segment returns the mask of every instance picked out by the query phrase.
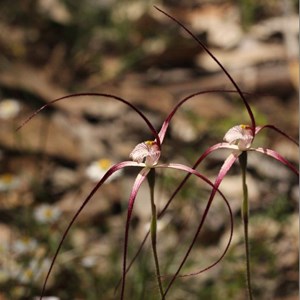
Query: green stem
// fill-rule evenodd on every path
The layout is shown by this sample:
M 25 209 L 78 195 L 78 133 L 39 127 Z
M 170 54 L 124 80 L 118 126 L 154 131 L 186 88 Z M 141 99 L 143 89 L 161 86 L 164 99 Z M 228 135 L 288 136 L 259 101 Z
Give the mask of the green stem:
M 248 188 L 246 182 L 247 157 L 247 152 L 245 151 L 239 156 L 239 160 L 242 171 L 242 176 L 243 194 L 242 213 L 242 217 L 244 228 L 245 247 L 246 261 L 246 276 L 248 292 L 248 296 L 249 300 L 253 300 L 252 289 L 251 277 L 250 266 L 250 254 L 249 247 L 248 228 L 249 214 L 248 193 Z
M 160 271 L 158 259 L 156 243 L 157 241 L 157 217 L 156 206 L 154 200 L 154 196 L 155 176 L 155 169 L 151 169 L 148 175 L 148 181 L 150 190 L 151 210 L 152 215 L 150 231 L 151 237 L 151 241 L 153 254 L 156 272 L 157 282 L 161 298 L 163 300 L 165 299 L 164 293 L 162 285 Z

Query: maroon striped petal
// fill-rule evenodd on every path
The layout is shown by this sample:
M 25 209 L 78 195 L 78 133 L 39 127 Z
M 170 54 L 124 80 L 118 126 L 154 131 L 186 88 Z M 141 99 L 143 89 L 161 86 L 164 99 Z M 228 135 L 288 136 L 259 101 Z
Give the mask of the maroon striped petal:
M 240 152 L 239 153 L 231 154 L 225 161 L 214 184 L 206 177 L 195 170 L 187 166 L 179 164 L 158 165 L 155 167 L 164 167 L 171 168 L 184 171 L 195 175 L 203 180 L 210 185 L 213 189 L 209 199 L 205 210 L 196 232 L 192 241 L 184 257 L 177 270 L 170 281 L 168 286 L 165 291 L 165 295 L 167 294 L 170 288 L 177 277 L 180 271 L 187 259 L 192 249 L 201 230 L 216 192 L 218 192 L 222 197 L 224 201 L 228 204 L 231 220 L 231 232 L 230 236 L 229 241 L 223 253 L 219 259 L 215 263 L 204 269 L 206 270 L 210 269 L 218 263 L 225 255 L 228 249 L 231 242 L 233 229 L 233 219 L 230 207 L 228 202 L 224 195 L 219 191 L 218 187 L 222 180 L 229 170 L 234 162 L 235 162 Z M 204 272 L 204 270 L 193 273 L 195 275 L 199 273 Z
M 124 241 L 123 262 L 122 280 L 121 287 L 121 299 L 124 299 L 125 285 L 127 270 L 126 263 L 128 244 L 129 228 L 132 212 L 135 200 L 140 187 L 147 175 L 151 169 L 149 168 L 143 168 L 137 176 L 132 188 L 131 194 L 130 194 L 127 213 L 127 217 L 125 229 Z

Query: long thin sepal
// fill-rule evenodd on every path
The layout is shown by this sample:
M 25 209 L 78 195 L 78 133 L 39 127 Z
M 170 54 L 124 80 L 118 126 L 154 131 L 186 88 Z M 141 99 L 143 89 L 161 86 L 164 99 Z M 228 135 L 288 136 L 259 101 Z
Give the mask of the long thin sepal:
M 232 146 L 227 143 L 219 143 L 207 149 L 198 159 L 195 163 L 192 168 L 196 169 L 201 162 L 211 153 L 216 150 L 221 149 L 228 149 L 232 150 Z M 182 188 L 192 174 L 188 173 L 181 182 L 171 196 L 163 208 L 158 214 L 158 219 L 160 219 L 164 214 L 175 197 Z M 150 231 L 148 231 L 145 236 L 138 249 L 136 253 L 130 262 L 127 268 L 126 272 L 128 272 L 132 265 L 139 255 L 150 233 Z M 117 290 L 121 281 L 117 284 L 116 288 Z
M 123 262 L 122 278 L 121 289 L 121 294 L 120 299 L 123 300 L 124 298 L 125 287 L 126 277 L 126 269 L 127 271 L 126 263 L 128 244 L 129 228 L 132 212 L 137 193 L 138 193 L 140 187 L 147 175 L 151 169 L 149 168 L 145 168 L 140 171 L 140 172 L 136 178 L 136 179 L 132 188 L 131 194 L 130 194 L 128 206 L 126 223 L 125 230 L 124 241 Z
M 206 271 L 207 271 L 217 265 L 225 256 L 228 250 L 232 240 L 233 234 L 233 214 L 229 203 L 227 199 L 222 199 L 224 200 L 228 210 L 230 218 L 230 229 L 229 238 L 225 248 L 222 253 L 218 259 L 208 266 L 198 271 L 187 274 L 177 276 L 177 278 L 181 278 L 185 277 L 194 276 L 198 275 Z
M 153 7 L 171 19 L 175 22 L 191 36 L 206 52 L 219 66 L 223 71 L 232 83 L 236 89 L 245 105 L 246 108 L 248 112 L 252 124 L 251 129 L 252 127 L 253 137 L 255 134 L 255 126 L 256 128 L 255 119 L 253 113 L 250 106 L 244 96 L 241 90 L 235 81 L 229 73 L 221 63 L 212 53 L 198 37 L 194 34 L 185 26 L 179 21 L 175 18 L 156 6 Z
M 194 164 L 192 168 L 192 169 L 196 169 L 203 160 L 211 153 L 216 150 L 225 148 L 232 147 L 227 143 L 218 143 L 208 148 L 197 160 Z M 185 184 L 192 174 L 193 173 L 188 173 L 184 178 L 182 181 L 175 190 L 169 199 L 166 204 L 163 208 L 158 215 L 158 218 L 162 217 L 162 216 L 165 212 L 175 197 Z
M 230 169 L 235 161 L 237 160 L 238 154 L 238 153 L 233 154 L 233 153 L 229 155 L 229 156 L 225 161 L 219 172 L 214 184 L 211 184 L 210 181 L 206 182 L 213 187 L 213 189 L 210 196 L 204 212 L 193 239 L 186 253 L 177 270 L 170 281 L 168 286 L 165 291 L 165 295 L 166 295 L 177 277 L 179 273 L 186 261 L 195 243 L 204 223 L 207 215 L 209 211 L 211 205 L 217 191 L 221 194 L 222 197 L 226 199 L 224 195 L 218 190 L 218 188 L 224 177 Z M 192 168 L 189 172 L 194 174 L 198 177 L 197 173 L 199 174 L 198 172 L 194 173 Z M 227 250 L 229 246 L 225 248 L 227 252 Z M 231 236 L 230 239 L 231 241 Z
M 55 99 L 44 105 L 37 110 L 26 119 L 16 130 L 19 130 L 34 117 L 40 112 L 47 107 L 59 101 L 61 101 L 67 99 L 86 96 L 103 97 L 112 99 L 116 100 L 125 104 L 131 108 L 141 116 L 141 117 L 146 123 L 152 133 L 157 141 L 157 142 L 160 148 L 161 144 L 160 139 L 158 133 L 148 119 L 137 107 L 126 100 L 118 96 L 110 94 L 104 93 L 97 93 L 90 92 L 86 93 L 79 93 L 71 94 Z
M 299 146 L 299 143 L 287 134 L 275 126 L 270 124 L 266 124 L 268 125 L 258 126 L 256 128 L 256 134 L 257 134 L 263 129 L 268 128 L 273 130 L 282 135 L 298 146 Z
M 134 166 L 138 166 L 138 164 L 134 162 L 130 161 L 126 161 L 128 162 L 122 162 L 111 167 L 102 178 L 95 186 L 88 196 L 86 198 L 71 220 L 63 234 L 63 235 L 59 243 L 55 253 L 53 257 L 48 271 L 42 288 L 40 299 L 41 300 L 44 296 L 47 283 L 57 257 L 65 239 L 66 238 L 69 231 L 77 218 L 81 212 L 91 199 L 96 192 L 105 182 L 112 174 L 121 169 L 125 167 Z
M 179 108 L 186 102 L 191 99 L 196 97 L 197 96 L 210 93 L 239 93 L 235 90 L 229 90 L 223 89 L 219 89 L 217 90 L 211 90 L 199 91 L 189 95 L 184 98 L 175 106 L 171 112 L 167 117 L 164 122 L 159 133 L 160 138 L 161 142 L 163 142 L 167 129 L 171 120 Z M 244 95 L 250 95 L 249 93 L 243 92 Z
M 254 148 L 249 149 L 249 150 L 258 152 L 269 156 L 274 158 L 278 161 L 285 165 L 299 177 L 299 171 L 287 160 L 278 153 L 275 151 L 270 149 L 264 148 L 258 147 L 260 148 Z

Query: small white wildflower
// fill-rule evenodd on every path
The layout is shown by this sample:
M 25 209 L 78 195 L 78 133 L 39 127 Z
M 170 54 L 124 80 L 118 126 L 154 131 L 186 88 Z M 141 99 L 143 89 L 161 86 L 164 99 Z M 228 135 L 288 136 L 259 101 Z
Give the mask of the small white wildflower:
M 239 150 L 244 151 L 250 148 L 252 143 L 253 137 L 252 131 L 250 126 L 246 125 L 237 125 L 228 130 L 224 137 L 224 141 L 229 142 L 227 143 L 237 145 Z
M 50 261 L 49 259 L 45 259 L 42 261 L 38 261 L 40 260 L 33 259 L 29 264 L 27 267 L 21 269 L 18 274 L 17 278 L 20 282 L 25 284 L 35 282 L 42 278 L 47 271 L 50 265 Z
M 104 175 L 109 169 L 113 164 L 113 163 L 111 160 L 107 159 L 100 159 L 96 161 L 95 161 L 90 164 L 86 170 L 86 176 L 91 180 L 94 182 L 98 182 Z M 107 181 L 105 182 L 107 183 L 117 178 L 121 175 L 121 172 L 120 171 L 111 175 Z
M 0 175 L 0 192 L 5 192 L 16 189 L 20 184 L 20 179 L 16 176 L 10 173 L 5 173 Z
M 37 248 L 38 244 L 36 240 L 27 236 L 24 236 L 20 238 L 13 242 L 12 247 L 12 249 L 15 253 L 20 254 L 24 254 L 33 252 L 36 248 Z
M 87 256 L 83 258 L 82 257 L 81 264 L 81 265 L 87 268 L 90 268 L 96 265 L 97 261 L 97 257 L 95 256 Z
M 47 204 L 42 204 L 35 208 L 34 213 L 34 217 L 39 223 L 46 224 L 51 224 L 57 221 L 59 218 L 61 214 L 61 210 L 58 207 Z
M 17 116 L 21 109 L 21 105 L 20 105 L 19 101 L 18 101 L 14 99 L 5 99 L 7 100 L 2 100 L 0 103 L 0 119 L 6 120 L 11 119 Z
M 23 269 L 17 277 L 17 278 L 20 282 L 24 284 L 29 283 L 34 281 L 34 278 L 35 274 L 33 268 L 31 266 L 27 266 L 29 267 Z

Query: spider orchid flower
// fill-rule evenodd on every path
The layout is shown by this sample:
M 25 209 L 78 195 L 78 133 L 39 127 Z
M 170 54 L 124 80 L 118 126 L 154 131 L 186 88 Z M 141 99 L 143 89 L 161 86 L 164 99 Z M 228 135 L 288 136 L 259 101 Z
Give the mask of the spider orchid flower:
M 211 153 L 220 149 L 228 149 L 233 150 L 225 160 L 214 182 L 216 189 L 212 190 L 204 212 L 197 229 L 192 241 L 179 267 L 173 276 L 168 286 L 165 291 L 166 294 L 177 277 L 184 277 L 197 275 L 208 269 L 206 268 L 189 274 L 179 275 L 181 269 L 185 263 L 197 239 L 205 221 L 212 203 L 215 196 L 215 191 L 220 185 L 223 179 L 236 161 L 240 158 L 241 166 L 244 174 L 247 162 L 247 156 L 241 158 L 242 154 L 245 154 L 249 151 L 254 151 L 271 157 L 275 159 L 286 166 L 299 177 L 299 173 L 298 169 L 282 156 L 274 150 L 262 147 L 253 148 L 252 145 L 256 135 L 264 128 L 271 128 L 290 140 L 296 145 L 300 146 L 295 140 L 273 125 L 269 125 L 259 126 L 255 128 L 254 135 L 251 126 L 241 124 L 243 125 L 236 125 L 228 130 L 224 137 L 225 142 L 214 145 L 207 149 L 199 158 L 193 166 L 195 170 L 201 162 Z M 189 173 L 183 180 L 173 194 L 163 209 L 163 213 L 167 207 L 168 207 L 172 200 L 188 179 L 189 177 Z M 241 211 L 248 224 L 248 202 L 247 204 L 246 211 Z M 222 259 L 224 257 L 229 247 L 227 247 L 221 256 Z M 251 293 L 251 286 L 248 288 Z M 247 256 L 247 265 L 249 262 Z M 243 177 L 243 182 L 245 185 L 244 178 Z M 249 253 L 249 249 L 247 249 L 248 255 Z M 248 273 L 247 277 L 251 275 Z
M 204 269 L 193 273 L 179 276 L 181 269 L 185 263 L 197 239 L 208 214 L 211 205 L 217 191 L 223 179 L 237 159 L 244 153 L 248 151 L 254 151 L 271 157 L 275 159 L 286 166 L 299 177 L 299 172 L 296 167 L 274 150 L 262 147 L 253 148 L 252 145 L 256 135 L 263 129 L 268 128 L 274 130 L 291 141 L 298 146 L 300 145 L 295 140 L 275 126 L 269 124 L 262 126 L 256 126 L 256 120 L 249 104 L 245 97 L 248 93 L 242 92 L 236 82 L 222 64 L 202 42 L 201 40 L 179 21 L 175 18 L 159 8 L 154 6 L 158 10 L 176 23 L 201 46 L 204 51 L 215 61 L 234 86 L 235 90 L 225 90 L 222 92 L 238 93 L 245 106 L 251 121 L 251 125 L 237 125 L 228 130 L 224 137 L 224 142 L 209 147 L 199 158 L 191 168 L 196 169 L 201 162 L 211 153 L 219 149 L 229 149 L 233 150 L 224 162 L 214 182 L 215 187 L 212 191 L 201 219 L 193 239 L 181 263 L 169 283 L 164 294 L 165 297 L 176 278 L 188 276 L 197 275 L 209 269 L 218 263 L 225 255 L 231 242 L 231 237 L 229 243 L 220 257 L 215 263 Z M 160 140 L 163 141 L 166 132 L 172 118 L 178 109 L 187 101 L 200 95 L 204 92 L 198 92 L 188 96 L 178 103 L 166 119 L 163 124 L 159 134 Z M 158 218 L 162 217 L 174 198 L 189 178 L 191 174 L 189 172 L 179 185 L 159 214 Z M 129 268 L 138 255 L 146 240 L 149 234 L 149 231 L 145 237 L 129 266 Z M 210 93 L 223 91 L 215 91 L 211 90 Z
M 213 151 L 220 149 L 229 149 L 233 150 L 233 156 L 232 160 L 236 160 L 243 152 L 250 151 L 255 151 L 264 154 L 273 158 L 285 165 L 293 172 L 299 177 L 299 171 L 287 160 L 274 150 L 266 148 L 260 147 L 252 147 L 252 144 L 256 135 L 264 128 L 271 128 L 275 130 L 286 137 L 299 147 L 299 144 L 294 140 L 286 134 L 272 125 L 258 126 L 255 130 L 255 136 L 252 135 L 252 131 L 250 126 L 242 124 L 233 127 L 228 130 L 223 139 L 225 142 L 216 145 L 208 149 L 206 156 Z
M 222 180 L 229 170 L 239 155 L 245 151 L 251 150 L 252 142 L 256 134 L 265 127 L 269 127 L 274 129 L 281 133 L 283 133 L 273 126 L 269 125 L 261 127 L 256 127 L 254 116 L 248 103 L 245 98 L 246 93 L 243 93 L 227 71 L 216 58 L 196 36 L 177 20 L 155 6 L 155 8 L 176 22 L 194 38 L 220 67 L 224 72 L 235 87 L 235 90 L 209 91 L 203 91 L 195 93 L 185 98 L 177 104 L 173 110 L 164 122 L 159 132 L 156 131 L 150 121 L 133 105 L 129 102 L 119 97 L 110 94 L 98 93 L 83 93 L 73 94 L 56 99 L 45 105 L 38 110 L 27 119 L 19 128 L 23 126 L 38 113 L 46 107 L 56 102 L 69 98 L 73 98 L 85 96 L 99 96 L 116 100 L 124 103 L 140 115 L 152 133 L 153 139 L 138 144 L 130 153 L 131 161 L 124 161 L 111 166 L 85 199 L 73 217 L 65 230 L 54 255 L 48 272 L 45 279 L 40 300 L 43 297 L 48 279 L 63 243 L 68 233 L 78 216 L 100 187 L 117 171 L 129 167 L 134 167 L 140 169 L 133 184 L 128 203 L 127 215 L 124 238 L 124 246 L 123 257 L 121 299 L 124 299 L 125 283 L 126 275 L 131 265 L 131 263 L 128 268 L 126 263 L 129 229 L 130 221 L 136 197 L 141 186 L 145 179 L 151 175 L 152 170 L 166 168 L 182 171 L 187 174 L 184 180 L 175 191 L 163 209 L 157 216 L 161 217 L 175 196 L 182 187 L 188 178 L 193 174 L 208 184 L 213 189 L 193 240 L 183 260 L 162 296 L 164 298 L 179 273 L 189 254 L 198 236 L 204 222 L 206 218 L 214 196 L 218 192 L 225 202 L 230 214 L 231 222 L 231 232 L 228 244 L 223 254 L 217 262 L 197 273 L 197 274 L 210 268 L 220 261 L 224 256 L 231 242 L 233 226 L 233 218 L 229 203 L 218 188 Z M 162 145 L 169 125 L 172 118 L 180 106 L 188 100 L 198 95 L 212 92 L 231 92 L 239 94 L 249 114 L 251 122 L 251 126 L 245 128 L 237 138 L 231 138 L 230 142 L 220 143 L 209 148 L 198 160 L 192 168 L 181 164 L 170 163 L 166 164 L 159 163 L 159 159 L 161 155 Z M 201 174 L 196 169 L 200 162 L 212 152 L 222 148 L 228 148 L 234 150 L 225 161 L 214 183 Z M 277 159 L 282 157 L 269 149 L 262 151 L 257 147 L 255 151 L 264 153 Z M 244 136 L 245 132 L 249 135 L 246 139 Z M 228 136 L 232 137 L 232 133 Z
M 252 123 L 252 125 L 237 125 L 229 129 L 223 138 L 224 142 L 211 146 L 201 155 L 192 168 L 196 169 L 201 162 L 211 153 L 220 149 L 228 149 L 233 150 L 224 162 L 215 180 L 215 189 L 212 191 L 203 214 L 192 241 L 188 249 L 177 270 L 172 277 L 165 291 L 165 295 L 166 295 L 176 278 L 197 275 L 207 270 L 207 268 L 189 274 L 179 275 L 179 274 L 189 255 L 199 235 L 208 214 L 211 205 L 215 196 L 215 192 L 219 187 L 223 179 L 235 162 L 239 159 L 245 177 L 245 171 L 247 162 L 247 158 L 246 154 L 248 151 L 257 152 L 273 158 L 290 169 L 295 175 L 299 177 L 299 170 L 290 162 L 277 152 L 271 149 L 263 147 L 253 147 L 253 143 L 257 134 L 262 130 L 266 128 L 272 129 L 286 138 L 299 147 L 299 143 L 275 126 L 269 124 L 262 126 L 256 126 L 254 116 L 250 107 L 245 98 L 246 93 L 241 92 L 237 91 L 230 91 L 240 93 L 245 104 Z M 247 272 L 247 276 L 249 296 L 252 300 L 252 290 L 250 280 L 250 272 L 248 236 L 246 237 Z M 162 216 L 178 192 L 186 182 L 190 175 L 188 173 L 172 195 L 167 203 L 158 216 Z M 242 215 L 243 214 L 245 228 L 248 228 L 248 199 L 246 206 L 243 201 Z M 181 101 L 177 106 L 176 109 L 186 101 L 199 94 L 198 92 Z M 225 255 L 230 246 L 228 245 L 218 261 L 208 268 L 213 266 L 221 260 Z M 247 188 L 244 180 L 243 185 L 244 195 Z M 246 233 L 248 235 L 248 229 L 244 229 Z
M 43 106 L 35 112 L 18 127 L 17 130 L 21 128 L 37 114 L 48 106 L 60 101 L 71 98 L 76 98 L 86 96 L 94 96 L 108 98 L 124 103 L 141 116 L 155 138 L 153 141 L 147 141 L 136 146 L 131 154 L 132 161 L 127 161 L 116 164 L 108 170 L 87 197 L 73 217 L 65 231 L 55 253 L 43 286 L 41 299 L 43 297 L 48 279 L 58 254 L 67 235 L 70 229 L 80 213 L 98 189 L 117 171 L 126 167 L 143 167 L 136 179 L 129 199 L 129 203 L 125 238 L 124 249 L 127 250 L 128 228 L 129 222 L 134 201 L 139 188 L 152 168 L 171 168 L 184 171 L 188 173 L 187 178 L 193 174 L 205 181 L 215 189 L 214 185 L 206 178 L 192 168 L 176 164 L 159 165 L 158 160 L 160 156 L 161 148 L 167 130 L 171 120 L 180 106 L 188 100 L 198 95 L 207 93 L 224 92 L 239 93 L 250 116 L 253 129 L 255 126 L 255 121 L 250 108 L 241 91 L 230 75 L 203 43 L 190 31 L 182 24 L 173 17 L 155 6 L 154 7 L 159 11 L 167 16 L 177 23 L 192 36 L 222 69 L 228 77 L 237 90 L 211 90 L 198 92 L 185 98 L 177 104 L 173 110 L 164 122 L 159 133 L 154 128 L 147 118 L 133 105 L 129 102 L 117 96 L 104 93 L 83 93 L 71 94 L 54 100 Z M 124 251 L 121 298 L 123 297 L 125 284 L 125 276 L 144 244 L 149 234 L 149 231 L 136 255 L 126 270 L 126 251 Z M 217 188 L 217 190 L 225 201 L 229 211 L 231 219 L 231 234 L 227 245 L 223 255 L 219 259 L 219 260 L 203 270 L 204 271 L 212 267 L 220 261 L 226 253 L 231 241 L 233 229 L 233 220 L 230 207 L 226 199 Z M 162 218 L 162 216 L 181 187 L 178 187 L 169 200 L 163 209 L 157 216 Z
M 84 201 L 73 217 L 64 233 L 55 253 L 45 280 L 41 297 L 43 297 L 45 290 L 47 281 L 62 245 L 71 227 L 80 213 L 91 199 L 97 190 L 117 171 L 126 167 L 137 167 L 142 169 L 138 174 L 134 182 L 129 199 L 127 213 L 127 217 L 125 229 L 125 234 L 123 258 L 123 265 L 121 299 L 124 299 L 125 281 L 127 271 L 127 267 L 126 263 L 128 243 L 129 229 L 130 222 L 134 204 L 136 197 L 141 186 L 147 177 L 147 176 L 152 169 L 160 168 L 168 168 L 183 171 L 191 175 L 195 175 L 202 180 L 215 189 L 214 184 L 208 179 L 197 171 L 185 165 L 173 163 L 165 164 L 159 164 L 158 162 L 161 152 L 156 141 L 146 141 L 137 145 L 130 154 L 133 161 L 124 161 L 116 164 L 111 167 L 93 189 Z M 233 218 L 229 203 L 223 194 L 218 189 L 217 191 L 225 202 L 230 214 L 231 226 L 231 233 L 233 229 Z M 230 237 L 231 240 L 232 233 Z
M 131 161 L 125 161 L 117 163 L 110 167 L 85 199 L 70 221 L 62 236 L 54 255 L 44 282 L 40 298 L 41 300 L 44 296 L 47 283 L 60 250 L 72 226 L 81 212 L 94 195 L 99 188 L 105 183 L 118 171 L 128 167 L 134 167 L 141 169 L 134 182 L 129 198 L 124 238 L 123 264 L 122 271 L 122 278 L 121 299 L 124 299 L 125 281 L 128 270 L 126 261 L 128 244 L 129 228 L 133 208 L 137 194 L 142 184 L 149 175 L 150 171 L 154 169 L 172 169 L 182 171 L 190 175 L 194 175 L 205 182 L 214 190 L 215 186 L 209 179 L 196 170 L 185 165 L 173 163 L 160 164 L 159 161 L 161 154 L 162 143 L 171 118 L 167 118 L 162 127 L 159 133 L 154 129 L 152 124 L 142 112 L 128 101 L 115 95 L 100 93 L 79 93 L 68 95 L 54 100 L 43 106 L 26 119 L 17 129 L 18 130 L 21 128 L 43 109 L 56 102 L 71 98 L 75 98 L 87 96 L 98 96 L 104 98 L 108 98 L 119 101 L 125 104 L 135 111 L 145 122 L 155 139 L 143 142 L 136 145 L 130 154 Z M 233 229 L 233 218 L 230 206 L 224 195 L 218 190 L 214 191 L 219 193 L 224 201 L 228 209 L 230 217 L 231 229 L 228 245 L 229 246 L 232 237 Z M 203 94 L 217 91 L 203 91 L 196 94 Z M 164 298 L 163 291 L 161 291 L 162 298 Z M 171 113 L 175 114 L 176 110 Z
M 258 126 L 253 130 L 253 126 L 241 124 L 233 127 L 228 130 L 223 138 L 224 142 L 216 144 L 208 148 L 199 158 L 193 166 L 192 169 L 196 169 L 199 165 L 208 155 L 217 150 L 222 149 L 228 149 L 233 151 L 230 154 L 225 160 L 214 182 L 215 187 L 212 191 L 201 219 L 192 241 L 180 265 L 170 281 L 165 291 L 164 296 L 167 294 L 174 281 L 178 277 L 194 276 L 204 272 L 213 267 L 223 259 L 231 243 L 231 236 L 224 251 L 216 262 L 205 268 L 189 274 L 179 275 L 179 273 L 186 261 L 197 239 L 205 221 L 216 193 L 223 179 L 240 156 L 248 151 L 254 151 L 266 155 L 275 159 L 286 166 L 299 177 L 299 171 L 295 166 L 274 150 L 262 147 L 252 147 L 256 135 L 263 129 L 268 128 L 274 130 L 298 146 L 300 145 L 295 140 L 275 126 L 269 124 L 262 126 Z M 203 92 L 198 92 L 186 97 L 178 103 L 169 115 L 164 122 L 159 134 L 160 139 L 163 140 L 167 129 L 173 116 L 182 104 L 196 96 L 203 94 Z M 186 182 L 192 173 L 188 173 L 171 196 L 161 211 L 158 215 L 158 218 L 161 218 L 177 194 Z M 145 237 L 129 266 L 129 268 L 135 259 L 136 259 L 148 236 L 149 232 L 144 236 Z M 252 124 L 255 124 L 255 120 L 250 106 L 248 105 L 249 110 L 248 111 L 251 120 L 253 120 Z M 248 94 L 243 92 L 242 94 L 244 102 L 248 103 L 244 96 Z M 239 91 L 229 90 L 223 92 L 238 93 Z M 223 91 L 209 91 L 212 92 L 221 92 Z

